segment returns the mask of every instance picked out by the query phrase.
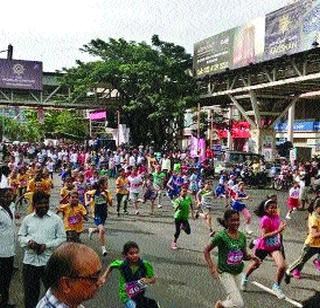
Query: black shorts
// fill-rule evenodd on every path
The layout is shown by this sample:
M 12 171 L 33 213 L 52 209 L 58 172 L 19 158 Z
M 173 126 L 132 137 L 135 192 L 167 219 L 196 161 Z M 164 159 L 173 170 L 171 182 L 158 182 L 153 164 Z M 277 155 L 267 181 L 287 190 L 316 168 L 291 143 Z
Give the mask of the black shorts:
M 254 253 L 254 255 L 260 259 L 262 262 L 267 256 L 271 256 L 271 252 L 265 251 L 267 250 L 256 249 Z M 281 248 L 280 246 L 280 248 L 273 251 L 278 251 L 282 252 L 283 255 L 283 252 Z

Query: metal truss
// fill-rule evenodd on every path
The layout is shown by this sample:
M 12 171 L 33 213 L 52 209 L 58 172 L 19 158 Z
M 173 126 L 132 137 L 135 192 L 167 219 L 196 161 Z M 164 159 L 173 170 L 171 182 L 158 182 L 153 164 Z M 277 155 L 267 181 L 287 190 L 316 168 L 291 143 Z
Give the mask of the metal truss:
M 92 110 L 105 109 L 117 104 L 119 93 L 114 89 L 108 86 L 101 86 L 90 90 L 85 96 L 81 95 L 74 97 L 72 89 L 59 85 L 58 79 L 61 74 L 49 73 L 43 73 L 43 90 L 41 91 L 22 90 L 14 89 L 0 89 L 0 105 L 7 106 L 38 107 L 60 109 L 90 109 Z
M 306 99 L 306 93 L 320 91 L 320 48 L 315 48 L 309 51 L 289 56 L 287 55 L 277 59 L 257 64 L 252 64 L 246 67 L 235 70 L 227 70 L 224 72 L 198 79 L 199 86 L 202 93 L 201 98 L 201 105 L 205 106 L 212 105 L 228 106 L 233 105 L 237 108 L 245 119 L 251 124 L 253 128 L 259 128 L 261 121 L 261 117 L 267 117 L 272 118 L 271 126 L 285 115 L 290 107 L 299 100 Z

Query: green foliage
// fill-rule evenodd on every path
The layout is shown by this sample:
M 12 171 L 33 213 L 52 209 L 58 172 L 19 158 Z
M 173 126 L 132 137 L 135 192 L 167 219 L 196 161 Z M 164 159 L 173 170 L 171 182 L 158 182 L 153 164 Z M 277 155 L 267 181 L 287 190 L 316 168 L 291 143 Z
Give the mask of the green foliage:
M 26 122 L 20 122 L 14 119 L 6 117 L 0 117 L 0 123 L 3 123 L 3 130 L 4 136 L 11 140 L 28 141 L 39 141 L 49 136 L 53 137 L 65 134 L 68 135 L 72 135 L 78 137 L 79 139 L 84 138 L 88 135 L 86 122 L 81 115 L 77 114 L 77 112 L 63 111 L 47 111 L 45 114 L 45 119 L 42 125 L 38 120 L 36 111 L 28 110 L 24 112 Z
M 121 112 L 121 122 L 126 124 L 130 127 L 132 140 L 134 144 L 155 142 L 156 145 L 160 146 L 173 140 L 173 134 L 182 128 L 184 110 L 192 106 L 198 98 L 195 80 L 186 73 L 192 66 L 192 56 L 186 53 L 184 47 L 161 41 L 156 34 L 152 38 L 152 46 L 144 42 L 139 43 L 122 39 L 109 39 L 108 43 L 100 39 L 93 40 L 82 48 L 82 51 L 99 58 L 96 62 L 83 63 L 78 61 L 77 66 L 70 69 L 65 69 L 66 73 L 63 80 L 63 84 L 72 88 L 74 97 L 85 97 L 88 90 L 103 84 L 118 90 L 119 94 L 119 108 Z

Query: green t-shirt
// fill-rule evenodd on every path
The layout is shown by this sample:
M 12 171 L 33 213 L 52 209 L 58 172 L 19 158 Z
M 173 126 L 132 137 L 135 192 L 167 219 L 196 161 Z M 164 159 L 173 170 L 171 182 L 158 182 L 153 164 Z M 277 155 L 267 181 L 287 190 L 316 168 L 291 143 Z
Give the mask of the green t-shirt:
M 186 196 L 185 198 L 178 197 L 174 202 L 173 200 L 173 205 L 175 210 L 174 217 L 176 219 L 188 220 L 189 216 L 190 208 L 192 204 L 192 199 L 190 196 Z
M 108 174 L 108 170 L 102 169 L 100 170 L 99 171 L 99 175 L 102 176 L 106 176 Z
M 222 230 L 215 235 L 212 240 L 212 244 L 216 247 L 218 247 L 218 270 L 221 272 L 226 272 L 232 274 L 240 274 L 243 270 L 244 266 L 243 259 L 246 247 L 246 239 L 245 235 L 241 232 L 239 232 L 239 239 L 234 239 L 229 236 L 226 230 Z
M 164 187 L 163 186 L 163 182 L 166 175 L 164 173 L 160 172 L 161 173 L 154 172 L 153 174 L 152 172 L 153 180 L 153 184 L 159 187 L 160 188 Z
M 125 287 L 126 281 L 125 283 L 125 278 L 120 270 L 119 289 L 119 295 L 121 302 L 125 303 L 129 298 L 126 292 Z M 146 271 L 146 278 L 150 278 L 154 277 L 154 271 L 152 265 L 148 261 L 144 260 L 143 261 Z M 123 260 L 114 260 L 110 265 L 111 268 L 116 269 L 120 269 L 124 262 Z M 138 269 L 138 268 L 137 264 L 136 266 L 131 266 L 131 270 L 132 270 L 134 274 Z

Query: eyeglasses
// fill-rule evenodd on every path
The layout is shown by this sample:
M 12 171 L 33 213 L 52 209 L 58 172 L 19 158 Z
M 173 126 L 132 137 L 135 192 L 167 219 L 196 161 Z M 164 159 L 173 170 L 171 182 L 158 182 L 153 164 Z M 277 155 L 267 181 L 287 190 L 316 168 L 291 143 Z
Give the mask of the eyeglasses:
M 69 277 L 67 278 L 82 280 L 88 280 L 92 282 L 93 283 L 95 283 L 101 278 L 102 274 L 102 270 L 99 270 L 99 271 L 91 275 L 86 276 L 76 275 Z

